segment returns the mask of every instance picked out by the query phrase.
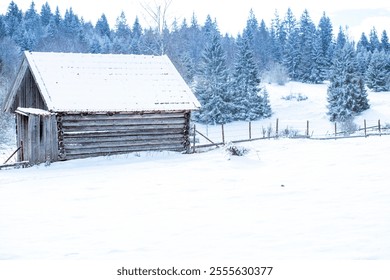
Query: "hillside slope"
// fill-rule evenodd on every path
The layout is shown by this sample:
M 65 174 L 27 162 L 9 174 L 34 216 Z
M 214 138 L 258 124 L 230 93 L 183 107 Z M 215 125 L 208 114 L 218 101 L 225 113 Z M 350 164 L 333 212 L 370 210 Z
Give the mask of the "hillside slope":
M 387 151 L 390 151 L 390 136 L 372 136 L 367 138 L 346 139 L 322 141 L 303 139 L 262 140 L 241 144 L 250 151 L 243 157 L 229 156 L 222 148 L 207 152 L 188 155 L 168 152 L 149 152 L 54 163 L 48 166 L 40 165 L 25 169 L 0 170 L 0 259 L 60 259 L 96 259 L 159 260 L 211 260 L 308 259 L 316 260 L 337 259 L 390 259 L 390 195 Z M 291 83 L 286 87 L 271 86 L 269 90 L 276 118 L 288 121 L 315 120 L 331 126 L 324 114 L 325 110 L 323 85 L 303 85 Z M 384 94 L 370 94 L 372 108 L 357 119 L 389 119 L 389 97 Z M 290 106 L 292 102 L 279 98 L 291 92 L 303 93 L 309 99 Z

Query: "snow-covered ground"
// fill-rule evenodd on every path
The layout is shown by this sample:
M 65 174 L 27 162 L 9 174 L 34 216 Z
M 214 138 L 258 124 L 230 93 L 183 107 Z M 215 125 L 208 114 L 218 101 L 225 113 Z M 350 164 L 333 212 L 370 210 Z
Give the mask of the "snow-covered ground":
M 43 165 L 22 169 L 0 170 L 0 259 L 90 259 L 167 260 L 216 259 L 220 260 L 289 259 L 333 260 L 338 259 L 390 259 L 390 175 L 388 171 L 390 136 L 373 136 L 366 138 L 327 140 L 290 139 L 262 140 L 240 144 L 251 150 L 243 157 L 228 156 L 222 148 L 207 152 L 188 155 L 170 152 L 148 152 L 54 163 L 48 166 Z M 284 87 L 267 85 L 275 118 L 293 122 L 311 120 L 314 131 L 321 130 L 323 135 L 333 127 L 326 119 L 326 86 L 290 83 Z M 371 109 L 356 119 L 390 121 L 390 93 L 369 93 Z M 280 99 L 291 92 L 305 94 L 309 100 L 299 102 Z M 264 120 L 265 125 L 273 120 Z M 242 124 L 232 124 L 238 128 Z

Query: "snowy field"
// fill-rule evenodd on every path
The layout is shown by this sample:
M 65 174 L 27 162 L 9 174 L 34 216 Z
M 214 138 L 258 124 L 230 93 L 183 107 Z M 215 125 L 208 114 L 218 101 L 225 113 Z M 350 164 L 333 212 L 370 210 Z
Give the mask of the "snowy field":
M 205 259 L 232 260 L 277 259 L 282 260 L 296 259 L 325 260 L 390 260 L 390 175 L 388 171 L 390 136 L 372 136 L 367 138 L 328 140 L 289 139 L 263 140 L 240 144 L 250 149 L 249 153 L 242 157 L 228 156 L 222 148 L 203 153 L 187 155 L 170 152 L 149 152 L 62 162 L 22 169 L 0 170 L 0 260 L 80 260 L 126 259 L 131 260 L 194 260 Z M 275 113 L 274 118 L 293 122 L 311 120 L 315 131 L 322 135 L 332 128 L 326 117 L 326 86 L 291 83 L 284 87 L 269 86 L 271 104 Z M 371 109 L 356 119 L 390 121 L 390 93 L 369 93 Z M 299 102 L 280 99 L 292 91 L 307 95 L 308 100 Z M 264 125 L 273 120 L 264 120 Z

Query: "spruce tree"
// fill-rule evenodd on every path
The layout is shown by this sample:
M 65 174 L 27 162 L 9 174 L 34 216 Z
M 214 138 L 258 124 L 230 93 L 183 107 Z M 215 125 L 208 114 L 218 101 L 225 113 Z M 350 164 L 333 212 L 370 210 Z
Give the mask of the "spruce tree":
M 333 27 L 330 19 L 324 12 L 323 15 L 320 20 L 318 27 L 318 35 L 320 42 L 321 49 L 321 53 L 323 65 L 321 65 L 322 71 L 325 75 L 325 77 L 321 77 L 325 80 L 325 79 L 328 79 L 329 75 L 330 68 L 332 64 L 333 48 L 334 48 L 333 37 Z
M 0 17 L 0 40 L 4 38 L 4 36 L 5 38 L 7 34 L 6 31 L 6 27 L 5 25 L 4 18 L 1 14 Z
M 131 32 L 132 36 L 130 47 L 130 53 L 135 54 L 141 54 L 141 38 L 143 34 L 141 25 L 139 21 L 138 17 L 136 17 L 134 22 L 132 28 Z
M 386 30 L 383 30 L 381 38 L 381 50 L 383 50 L 386 54 L 386 52 L 390 52 L 390 45 L 388 36 Z
M 376 50 L 379 50 L 381 46 L 376 29 L 375 28 L 375 27 L 371 29 L 369 37 L 370 37 L 370 50 L 372 53 Z
M 361 35 L 360 39 L 357 45 L 357 50 L 358 52 L 365 51 L 370 51 L 370 45 L 368 40 L 364 32 Z
M 331 121 L 338 121 L 343 122 L 353 118 L 356 115 L 369 108 L 368 100 L 363 77 L 359 73 L 354 47 L 351 43 L 345 43 L 344 47 L 337 51 L 333 64 L 329 87 L 328 88 L 328 114 Z
M 248 38 L 244 37 L 238 41 L 238 50 L 233 77 L 232 95 L 234 99 L 235 109 L 235 119 L 240 120 L 250 121 L 268 117 L 271 115 L 271 110 L 268 99 L 268 94 L 260 86 L 261 79 L 260 81 L 258 70 L 254 59 L 253 52 L 250 47 Z
M 23 17 L 23 13 L 22 12 L 14 1 L 10 1 L 12 2 L 9 4 L 7 12 L 5 16 L 5 23 L 7 34 L 8 36 L 13 37 L 14 37 L 15 33 L 17 32 L 20 25 Z
M 375 50 L 371 58 L 366 74 L 366 80 L 367 86 L 375 92 L 390 91 L 390 85 L 389 81 L 390 73 L 390 54 L 386 54 L 383 50 L 381 51 Z
M 50 6 L 47 1 L 46 3 L 42 5 L 40 15 L 41 19 L 41 23 L 43 27 L 49 26 L 48 25 L 50 21 L 53 16 Z
M 204 50 L 198 75 L 196 80 L 195 93 L 201 104 L 200 110 L 196 113 L 194 115 L 195 120 L 202 123 L 211 124 L 223 124 L 232 121 L 232 101 L 229 95 L 228 78 L 229 80 L 226 64 L 224 51 L 222 49 L 219 36 L 216 33 Z
M 299 32 L 298 36 L 299 44 L 300 59 L 298 60 L 297 71 L 297 78 L 299 81 L 312 83 L 314 79 L 318 79 L 315 77 L 317 73 L 312 74 L 313 68 L 318 68 L 314 64 L 315 60 L 313 58 L 313 46 L 315 42 L 316 29 L 314 24 L 311 19 L 307 10 L 305 10 L 302 15 L 300 21 L 299 28 Z M 315 50 L 314 53 L 315 56 Z

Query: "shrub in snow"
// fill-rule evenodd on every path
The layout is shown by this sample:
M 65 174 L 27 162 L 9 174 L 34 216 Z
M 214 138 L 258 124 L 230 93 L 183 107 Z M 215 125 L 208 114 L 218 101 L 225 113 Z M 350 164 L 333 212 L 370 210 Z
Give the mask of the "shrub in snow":
M 262 73 L 262 80 L 267 83 L 272 84 L 270 83 L 275 83 L 279 85 L 285 85 L 288 81 L 288 72 L 287 68 L 279 63 L 274 63 L 268 68 L 270 69 Z
M 288 127 L 288 125 L 285 129 L 280 132 L 280 136 L 282 137 L 286 137 L 291 138 L 296 137 L 298 134 L 298 130 L 291 128 Z
M 262 131 L 263 137 L 264 139 L 267 135 L 267 138 L 270 138 L 272 134 L 273 130 L 271 123 L 267 128 L 263 127 L 262 126 Z
M 349 118 L 341 122 L 340 123 L 340 128 L 343 134 L 344 133 L 345 135 L 349 135 L 354 133 L 358 130 L 358 126 L 354 123 L 354 119 L 353 118 Z
M 250 150 L 246 148 L 241 146 L 236 146 L 234 143 L 230 142 L 225 145 L 225 150 L 228 154 L 229 155 L 238 156 L 242 156 L 248 153 L 249 151 Z
M 283 98 L 281 99 L 288 100 L 305 101 L 306 99 L 307 101 L 308 97 L 300 93 L 296 94 L 294 93 L 290 93 L 289 95 L 281 97 Z

